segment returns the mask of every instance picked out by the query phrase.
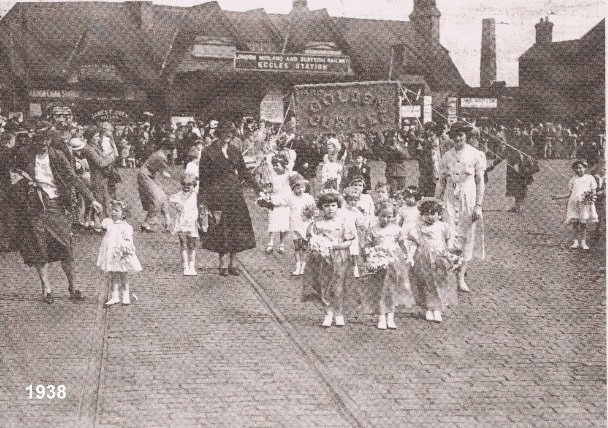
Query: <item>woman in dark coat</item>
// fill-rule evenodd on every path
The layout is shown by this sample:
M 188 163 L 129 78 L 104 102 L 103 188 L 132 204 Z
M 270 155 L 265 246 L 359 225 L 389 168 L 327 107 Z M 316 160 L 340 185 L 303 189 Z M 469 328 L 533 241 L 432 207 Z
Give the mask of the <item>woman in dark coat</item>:
M 207 209 L 210 214 L 208 231 L 202 235 L 201 240 L 202 248 L 219 254 L 219 271 L 222 276 L 232 275 L 238 276 L 239 272 L 234 266 L 234 254 L 256 247 L 256 241 L 248 209 L 243 194 L 241 183 L 244 179 L 251 184 L 256 192 L 262 194 L 260 187 L 247 169 L 241 153 L 229 143 L 233 138 L 235 131 L 229 123 L 224 123 L 216 131 L 217 140 L 202 152 L 199 167 L 200 184 L 199 197 L 200 214 L 207 216 Z M 229 266 L 225 269 L 224 254 L 229 254 Z
M 98 213 L 102 208 L 84 183 L 78 179 L 72 167 L 63 153 L 49 146 L 53 136 L 49 123 L 37 131 L 33 139 L 32 150 L 27 152 L 17 166 L 20 170 L 15 170 L 15 176 L 19 178 L 14 187 L 18 216 L 17 232 L 20 237 L 19 250 L 25 264 L 36 268 L 42 284 L 43 301 L 50 304 L 54 302 L 49 276 L 49 263 L 60 260 L 68 281 L 68 288 L 71 299 L 79 300 L 83 298 L 75 282 L 70 222 L 67 214 L 70 208 L 72 187 L 76 188 Z

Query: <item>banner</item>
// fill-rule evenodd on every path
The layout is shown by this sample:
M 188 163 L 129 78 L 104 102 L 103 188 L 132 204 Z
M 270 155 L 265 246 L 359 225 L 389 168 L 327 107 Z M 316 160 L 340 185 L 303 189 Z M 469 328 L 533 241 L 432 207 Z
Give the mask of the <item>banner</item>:
M 396 130 L 400 128 L 400 100 L 398 82 L 381 81 L 383 82 L 363 82 L 308 85 L 298 85 L 294 87 L 296 122 L 296 131 L 300 134 L 312 134 L 370 132 Z
M 461 108 L 497 108 L 497 98 L 461 98 L 460 103 Z
M 234 58 L 234 68 L 238 70 L 266 71 L 279 72 L 299 72 L 322 73 L 340 73 L 345 74 L 350 72 L 350 58 L 346 56 L 290 54 L 272 53 L 236 52 Z
M 124 121 L 128 119 L 128 114 L 121 110 L 108 109 L 104 109 L 93 113 L 91 117 L 94 121 L 99 122 L 107 121 L 112 122 L 119 122 Z

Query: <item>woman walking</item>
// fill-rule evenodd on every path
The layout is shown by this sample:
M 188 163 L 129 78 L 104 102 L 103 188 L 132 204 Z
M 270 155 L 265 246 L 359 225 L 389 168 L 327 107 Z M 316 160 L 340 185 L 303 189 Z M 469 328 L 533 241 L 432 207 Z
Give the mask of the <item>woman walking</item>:
M 445 209 L 443 213 L 443 220 L 455 229 L 459 246 L 463 252 L 464 262 L 458 272 L 458 286 L 461 291 L 470 291 L 465 281 L 466 263 L 472 259 L 475 242 L 476 222 L 482 218 L 482 207 L 485 191 L 484 174 L 486 167 L 486 158 L 484 153 L 467 144 L 467 133 L 471 131 L 472 127 L 466 123 L 460 121 L 453 124 L 448 134 L 454 141 L 454 147 L 445 153 L 441 160 L 440 177 L 436 190 L 435 197 L 443 202 Z
M 230 123 L 222 123 L 216 130 L 217 140 L 202 152 L 199 167 L 200 182 L 199 187 L 199 205 L 204 206 L 198 211 L 202 213 L 210 212 L 213 216 L 209 220 L 208 232 L 201 237 L 202 248 L 206 249 L 219 255 L 219 271 L 222 276 L 232 275 L 237 276 L 241 273 L 234 267 L 234 254 L 256 247 L 256 243 L 250 216 L 243 194 L 241 183 L 244 179 L 263 197 L 263 193 L 258 184 L 247 169 L 243 158 L 238 149 L 230 144 L 235 132 Z M 230 255 L 227 268 L 224 259 L 225 254 Z

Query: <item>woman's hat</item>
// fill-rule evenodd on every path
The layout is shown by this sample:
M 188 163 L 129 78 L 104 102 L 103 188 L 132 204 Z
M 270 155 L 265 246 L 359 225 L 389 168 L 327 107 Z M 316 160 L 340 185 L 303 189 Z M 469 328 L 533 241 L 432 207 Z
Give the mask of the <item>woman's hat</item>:
M 289 177 L 289 182 L 290 188 L 301 185 L 305 185 L 309 183 L 308 180 L 304 179 L 304 177 L 298 173 L 295 173 Z
M 77 137 L 73 138 L 69 141 L 70 148 L 74 151 L 78 151 L 81 150 L 87 145 L 86 141 Z
M 221 136 L 234 135 L 235 131 L 236 131 L 232 123 L 227 121 L 225 122 L 221 122 L 217 127 L 215 131 L 215 135 L 219 137 Z
M 466 122 L 462 121 L 458 121 L 453 124 L 452 124 L 448 133 L 449 136 L 452 136 L 458 133 L 464 132 L 465 133 L 472 131 L 473 127 Z

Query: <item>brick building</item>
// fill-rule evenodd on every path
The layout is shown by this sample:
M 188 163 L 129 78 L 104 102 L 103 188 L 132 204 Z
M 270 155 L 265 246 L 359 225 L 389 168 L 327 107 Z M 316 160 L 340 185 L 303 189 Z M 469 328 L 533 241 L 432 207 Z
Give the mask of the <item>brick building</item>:
M 146 109 L 161 116 L 189 115 L 204 119 L 242 115 L 279 117 L 285 109 L 291 88 L 297 84 L 399 79 L 431 100 L 435 107 L 442 107 L 448 93 L 455 93 L 467 87 L 445 48 L 439 43 L 440 13 L 433 0 L 415 0 L 410 22 L 331 17 L 325 9 L 309 10 L 306 0 L 293 0 L 291 13 L 283 15 L 266 13 L 263 9 L 240 12 L 225 11 L 214 1 L 186 8 L 158 5 L 145 1 L 114 3 L 95 2 L 17 3 L 0 21 L 0 105 L 4 111 L 19 111 L 36 116 L 55 103 L 71 106 L 81 122 L 85 122 L 101 110 L 122 112 L 136 118 Z M 422 96 L 412 101 L 422 107 Z

